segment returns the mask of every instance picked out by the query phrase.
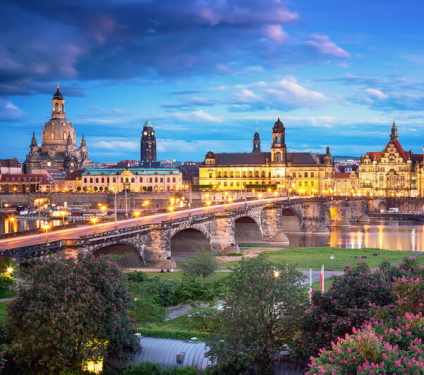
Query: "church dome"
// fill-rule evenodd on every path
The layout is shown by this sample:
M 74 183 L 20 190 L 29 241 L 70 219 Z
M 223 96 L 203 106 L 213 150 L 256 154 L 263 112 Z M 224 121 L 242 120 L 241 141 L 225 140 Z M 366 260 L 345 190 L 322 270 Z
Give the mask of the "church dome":
M 272 128 L 284 129 L 284 125 L 278 116 L 278 120 L 274 123 L 274 127 Z
M 63 118 L 53 118 L 45 124 L 42 135 L 42 145 L 47 147 L 54 146 L 63 146 L 63 151 L 68 143 L 68 137 L 72 138 L 71 139 L 71 145 L 76 146 L 76 135 L 72 123 Z
M 55 94 L 53 96 L 53 100 L 63 100 L 63 96 L 60 92 L 58 87 L 57 90 Z
M 210 151 L 206 154 L 206 158 L 216 158 L 215 154 L 211 151 Z

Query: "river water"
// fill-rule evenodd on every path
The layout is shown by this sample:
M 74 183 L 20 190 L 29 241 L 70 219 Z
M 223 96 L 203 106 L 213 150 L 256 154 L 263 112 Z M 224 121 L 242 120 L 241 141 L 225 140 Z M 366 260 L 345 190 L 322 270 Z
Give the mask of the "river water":
M 317 235 L 286 234 L 290 242 L 290 247 L 316 247 L 325 246 L 345 248 L 371 248 L 393 250 L 416 251 L 424 251 L 424 223 L 409 221 L 376 221 L 363 225 L 354 224 L 350 227 L 329 227 L 330 233 L 327 235 Z M 6 219 L 0 219 L 0 234 L 6 233 L 17 232 L 36 228 L 38 224 L 38 220 L 21 220 L 17 219 L 13 222 Z M 63 223 L 61 219 L 50 220 L 50 225 L 60 225 Z

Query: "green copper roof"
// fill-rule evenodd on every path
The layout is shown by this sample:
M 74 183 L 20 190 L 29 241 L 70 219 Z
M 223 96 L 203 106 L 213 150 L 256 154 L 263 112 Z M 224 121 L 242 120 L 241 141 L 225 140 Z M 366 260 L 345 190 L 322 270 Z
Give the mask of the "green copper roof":
M 144 124 L 144 128 L 148 127 L 153 128 L 153 126 L 149 119 L 148 118 Z

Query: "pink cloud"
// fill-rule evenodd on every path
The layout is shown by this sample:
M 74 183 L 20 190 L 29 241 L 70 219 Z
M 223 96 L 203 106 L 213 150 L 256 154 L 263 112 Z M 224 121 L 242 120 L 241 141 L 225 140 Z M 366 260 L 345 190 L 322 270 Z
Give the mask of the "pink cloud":
M 334 42 L 331 41 L 327 35 L 321 35 L 315 34 L 311 36 L 313 40 L 307 41 L 306 44 L 310 45 L 317 49 L 320 53 L 342 58 L 350 58 L 350 54 L 341 48 L 337 46 Z
M 282 43 L 286 41 L 288 39 L 288 35 L 287 33 L 283 31 L 282 27 L 279 25 L 270 25 L 266 28 L 265 32 L 266 36 L 270 39 L 278 43 Z

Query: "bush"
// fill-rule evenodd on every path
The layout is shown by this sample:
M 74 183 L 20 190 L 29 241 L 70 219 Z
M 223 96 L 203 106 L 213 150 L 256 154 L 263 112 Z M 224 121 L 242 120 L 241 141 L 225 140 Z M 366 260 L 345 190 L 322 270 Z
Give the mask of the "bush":
M 136 282 L 134 283 L 144 282 L 149 280 L 149 278 L 145 272 L 141 272 L 135 271 L 133 272 L 127 272 L 126 274 L 130 282 Z
M 185 304 L 185 303 L 194 304 L 201 302 L 208 303 L 212 303 L 225 296 L 226 288 L 226 281 L 221 279 L 197 277 L 190 276 L 188 277 L 184 277 L 182 281 L 177 287 L 176 292 L 177 302 Z
M 218 262 L 216 258 L 215 254 L 210 251 L 202 249 L 197 251 L 195 256 L 185 263 L 179 265 L 180 269 L 185 273 L 191 277 L 208 277 L 214 274 L 218 267 Z
M 7 273 L 0 273 L 0 292 L 3 292 L 10 291 L 15 284 L 15 280 L 14 277 Z
M 122 372 L 122 375 L 161 375 L 161 369 L 160 365 L 156 363 L 146 362 L 142 362 L 142 363 L 130 367 Z

